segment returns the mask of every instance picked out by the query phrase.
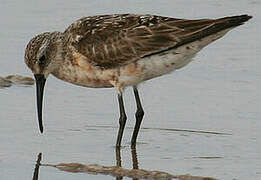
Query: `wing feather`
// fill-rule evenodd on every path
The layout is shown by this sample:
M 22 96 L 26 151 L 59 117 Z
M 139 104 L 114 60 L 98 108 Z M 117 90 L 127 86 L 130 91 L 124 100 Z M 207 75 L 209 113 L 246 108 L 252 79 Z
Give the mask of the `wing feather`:
M 93 16 L 83 18 L 77 21 L 67 28 L 64 33 L 68 39 L 68 43 L 76 50 L 88 58 L 89 62 L 96 66 L 99 66 L 105 68 L 111 68 L 127 64 L 138 60 L 143 57 L 170 49 L 201 38 L 230 27 L 242 24 L 242 22 L 230 20 L 234 18 L 232 17 L 216 19 L 207 19 L 193 20 L 179 19 L 159 16 L 147 15 L 123 14 L 117 14 L 113 15 Z

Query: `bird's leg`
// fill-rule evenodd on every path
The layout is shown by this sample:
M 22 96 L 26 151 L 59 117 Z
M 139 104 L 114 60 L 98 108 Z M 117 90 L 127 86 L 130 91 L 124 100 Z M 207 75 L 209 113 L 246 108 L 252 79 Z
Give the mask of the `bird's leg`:
M 140 127 L 144 114 L 144 113 L 141 103 L 139 96 L 138 90 L 136 86 L 133 86 L 133 89 L 135 97 L 137 108 L 136 115 L 135 113 L 136 119 L 135 127 L 134 129 L 131 142 L 132 146 L 136 144 L 136 141 Z
M 120 147 L 123 133 L 127 118 L 125 111 L 123 99 L 121 91 L 118 95 L 118 99 L 120 112 L 119 125 L 120 125 L 117 138 L 116 146 L 119 147 Z

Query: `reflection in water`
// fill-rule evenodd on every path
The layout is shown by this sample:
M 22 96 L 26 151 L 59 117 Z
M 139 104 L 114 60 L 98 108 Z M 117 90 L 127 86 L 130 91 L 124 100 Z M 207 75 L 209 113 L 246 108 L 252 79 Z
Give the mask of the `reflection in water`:
M 42 153 L 39 153 L 38 156 L 35 166 L 33 177 L 33 180 L 38 180 L 39 170 L 39 166 L 40 168 L 41 162 L 40 164 L 42 157 Z
M 115 150 L 116 148 L 116 166 L 118 167 L 122 167 L 121 164 L 121 159 L 120 148 L 122 147 L 118 147 L 116 146 Z M 118 176 L 117 175 L 116 180 L 121 180 L 124 178 L 122 176 Z
M 129 170 L 121 167 L 121 151 L 120 147 L 116 147 L 116 166 L 104 166 L 97 164 L 91 164 L 87 165 L 78 163 L 71 163 L 49 164 L 43 164 L 39 161 L 41 161 L 42 154 L 40 152 L 34 169 L 33 180 L 38 180 L 39 170 L 40 166 L 46 166 L 58 168 L 59 170 L 68 172 L 73 173 L 78 173 L 99 174 L 110 175 L 116 177 L 116 180 L 120 180 L 124 177 L 128 177 L 133 179 L 134 180 L 142 179 L 159 180 L 167 180 L 171 179 L 186 180 L 216 180 L 216 179 L 208 177 L 202 177 L 187 175 L 173 175 L 165 172 L 159 171 L 152 171 L 141 169 L 139 169 L 138 164 L 138 159 L 137 155 L 136 148 L 135 146 L 132 146 L 132 153 L 133 169 Z
M 131 150 L 132 154 L 133 170 L 137 170 L 138 168 L 138 160 L 136 150 L 136 145 L 132 145 Z M 117 167 L 121 168 L 122 167 L 121 164 L 121 147 L 116 147 L 116 163 Z M 116 180 L 120 180 L 123 179 L 123 176 L 118 176 L 117 175 Z M 133 180 L 138 180 L 138 178 L 133 178 Z
M 131 150 L 132 154 L 133 168 L 134 169 L 138 169 L 138 161 L 136 149 L 136 145 L 132 145 Z

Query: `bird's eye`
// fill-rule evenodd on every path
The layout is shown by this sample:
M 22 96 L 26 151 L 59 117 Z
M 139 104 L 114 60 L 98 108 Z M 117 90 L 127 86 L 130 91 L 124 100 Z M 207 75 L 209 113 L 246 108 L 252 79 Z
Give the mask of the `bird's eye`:
M 46 59 L 45 55 L 42 55 L 39 60 L 39 64 L 43 65 L 44 64 L 45 64 Z

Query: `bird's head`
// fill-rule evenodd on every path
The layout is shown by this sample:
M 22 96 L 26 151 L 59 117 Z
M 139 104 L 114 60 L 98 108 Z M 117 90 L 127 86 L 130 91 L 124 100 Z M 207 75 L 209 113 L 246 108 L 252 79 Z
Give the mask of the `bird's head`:
M 30 41 L 27 45 L 25 52 L 25 56 L 24 57 L 26 65 L 29 67 L 34 75 L 36 82 L 37 105 L 39 126 L 41 133 L 43 132 L 42 115 L 42 105 L 44 88 L 46 80 L 49 74 L 55 71 L 55 70 L 59 64 L 56 62 L 57 56 L 57 51 L 59 47 L 61 39 L 61 33 L 59 32 L 47 32 L 40 34 L 35 37 L 32 39 Z

